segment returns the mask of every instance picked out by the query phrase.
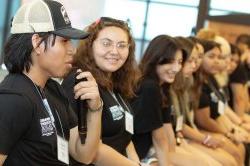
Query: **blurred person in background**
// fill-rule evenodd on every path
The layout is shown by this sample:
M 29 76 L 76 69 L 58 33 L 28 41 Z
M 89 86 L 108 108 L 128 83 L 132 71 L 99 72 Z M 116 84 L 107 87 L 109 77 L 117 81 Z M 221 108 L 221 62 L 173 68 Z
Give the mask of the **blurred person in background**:
M 196 122 L 201 129 L 208 131 L 213 135 L 223 140 L 224 144 L 222 148 L 228 152 L 242 165 L 244 160 L 244 151 L 242 150 L 242 146 L 240 147 L 222 135 L 224 134 L 232 139 L 235 138 L 233 134 L 230 129 L 220 122 L 222 122 L 225 116 L 224 114 L 225 106 L 224 108 L 225 99 L 219 91 L 220 87 L 214 77 L 217 73 L 221 72 L 221 64 L 224 64 L 225 61 L 221 62 L 224 58 L 221 53 L 221 49 L 220 45 L 216 43 L 211 41 L 204 45 L 205 54 L 203 60 L 201 68 L 202 84 L 202 88 L 201 95 L 199 101 L 200 101 L 198 110 L 195 111 L 195 118 Z M 221 133 L 220 135 L 213 133 Z
M 170 92 L 172 101 L 173 103 L 174 111 L 177 115 L 183 119 L 181 123 L 180 120 L 175 120 L 179 123 L 183 124 L 181 130 L 177 132 L 177 138 L 182 139 L 181 147 L 189 151 L 196 156 L 208 161 L 209 164 L 214 165 L 236 165 L 234 158 L 220 148 L 222 146 L 223 142 L 219 139 L 210 135 L 205 134 L 199 131 L 194 122 L 194 114 L 192 106 L 195 102 L 188 96 L 196 95 L 198 94 L 190 94 L 192 93 L 191 89 L 193 85 L 193 79 L 192 74 L 198 69 L 196 65 L 200 64 L 196 62 L 199 57 L 199 51 L 197 45 L 189 39 L 182 37 L 177 37 L 177 40 L 181 43 L 183 47 L 188 53 L 187 59 L 184 63 L 182 70 L 178 73 L 174 82 L 171 86 Z M 177 124 L 177 126 L 181 124 Z

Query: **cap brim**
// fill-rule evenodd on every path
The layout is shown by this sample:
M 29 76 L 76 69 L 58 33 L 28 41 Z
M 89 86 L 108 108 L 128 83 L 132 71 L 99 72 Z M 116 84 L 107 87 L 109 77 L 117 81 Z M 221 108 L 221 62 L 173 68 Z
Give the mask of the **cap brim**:
M 69 27 L 69 28 L 60 29 L 60 30 L 53 31 L 54 34 L 65 38 L 74 39 L 84 39 L 88 37 L 89 33 L 88 33 L 84 31 Z

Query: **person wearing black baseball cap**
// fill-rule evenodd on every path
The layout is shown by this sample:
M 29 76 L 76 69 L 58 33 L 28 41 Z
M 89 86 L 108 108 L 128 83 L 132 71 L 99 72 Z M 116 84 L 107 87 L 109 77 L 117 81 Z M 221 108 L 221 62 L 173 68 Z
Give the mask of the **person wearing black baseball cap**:
M 71 70 L 73 57 L 72 57 L 76 50 L 69 39 L 83 39 L 87 37 L 88 33 L 73 28 L 63 5 L 56 1 L 48 0 L 35 0 L 30 3 L 24 4 L 17 12 L 12 21 L 11 35 L 4 49 L 4 61 L 9 73 L 0 84 L 0 165 L 8 166 L 9 165 L 69 165 L 71 162 L 69 155 L 79 162 L 88 164 L 94 161 L 100 141 L 102 103 L 96 81 L 90 72 L 86 71 L 78 75 L 77 79 L 86 78 L 86 82 L 80 82 L 74 87 L 75 97 L 82 100 L 87 99 L 87 136 L 84 144 L 81 144 L 78 131 L 77 117 L 71 107 L 69 101 L 60 85 L 50 78 L 59 78 L 63 77 Z

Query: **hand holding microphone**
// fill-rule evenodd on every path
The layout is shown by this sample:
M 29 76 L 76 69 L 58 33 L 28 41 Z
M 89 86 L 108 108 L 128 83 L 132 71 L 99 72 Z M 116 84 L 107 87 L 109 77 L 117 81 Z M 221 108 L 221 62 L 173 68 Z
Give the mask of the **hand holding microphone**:
M 82 72 L 81 70 L 77 70 L 75 80 L 74 92 L 75 94 L 75 99 L 77 99 L 78 115 L 78 128 L 81 141 L 82 145 L 83 143 L 84 145 L 87 134 L 87 121 L 86 121 L 88 109 L 90 111 L 101 111 L 102 109 L 103 104 L 101 99 L 100 96 L 97 84 L 94 78 L 90 72 Z

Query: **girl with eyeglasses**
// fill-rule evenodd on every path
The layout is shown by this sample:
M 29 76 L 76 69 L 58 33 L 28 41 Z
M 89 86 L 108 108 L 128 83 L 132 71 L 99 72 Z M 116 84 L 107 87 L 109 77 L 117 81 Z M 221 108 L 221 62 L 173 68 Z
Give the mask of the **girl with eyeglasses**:
M 134 89 L 133 89 L 137 81 L 137 67 L 134 54 L 135 48 L 135 43 L 131 34 L 130 29 L 126 23 L 122 21 L 107 17 L 102 17 L 87 27 L 86 31 L 90 33 L 88 38 L 80 43 L 75 58 L 74 56 L 75 65 L 83 71 L 87 70 L 91 72 L 95 78 L 100 91 L 101 97 L 103 101 L 102 128 L 101 140 L 94 164 L 104 166 L 120 165 L 137 166 L 139 165 L 139 159 L 133 145 L 131 139 L 134 132 L 133 125 L 133 119 L 134 113 L 127 101 L 131 98 L 135 96 Z M 71 99 L 71 103 L 75 108 L 77 104 L 73 95 L 74 71 L 62 83 Z M 85 86 L 83 82 L 82 86 Z

